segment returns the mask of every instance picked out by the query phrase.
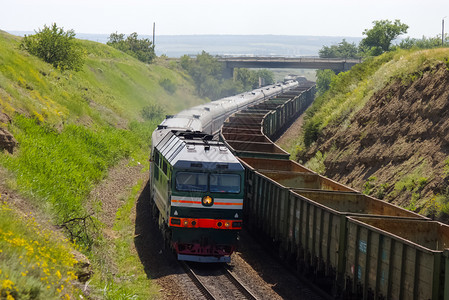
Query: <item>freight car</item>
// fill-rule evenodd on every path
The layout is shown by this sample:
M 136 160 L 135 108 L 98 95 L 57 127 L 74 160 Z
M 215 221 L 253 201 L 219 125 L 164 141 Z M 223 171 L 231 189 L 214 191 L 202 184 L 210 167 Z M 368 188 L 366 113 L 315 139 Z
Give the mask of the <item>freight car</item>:
M 236 154 L 246 170 L 245 176 L 244 221 L 248 229 L 278 252 L 279 256 L 290 265 L 295 265 L 297 270 L 313 279 L 337 298 L 348 299 L 449 299 L 449 226 L 428 219 L 415 213 L 363 194 L 320 175 L 288 159 L 288 153 L 274 145 L 268 145 L 290 121 L 288 116 L 295 116 L 296 111 L 290 111 L 293 102 L 305 103 L 309 89 L 296 95 L 290 91 L 266 102 L 251 106 L 227 119 L 219 135 L 226 145 Z M 249 136 L 249 132 L 259 132 L 253 140 Z
M 238 232 L 242 225 L 242 213 L 244 186 L 244 170 L 241 164 L 235 157 L 213 134 L 217 132 L 226 118 L 231 114 L 250 105 L 277 95 L 299 85 L 295 80 L 269 86 L 246 93 L 214 101 L 185 110 L 173 116 L 168 116 L 153 133 L 150 169 L 151 200 L 154 212 L 168 245 L 176 251 L 178 259 L 203 262 L 225 262 L 230 260 L 230 256 L 236 246 Z

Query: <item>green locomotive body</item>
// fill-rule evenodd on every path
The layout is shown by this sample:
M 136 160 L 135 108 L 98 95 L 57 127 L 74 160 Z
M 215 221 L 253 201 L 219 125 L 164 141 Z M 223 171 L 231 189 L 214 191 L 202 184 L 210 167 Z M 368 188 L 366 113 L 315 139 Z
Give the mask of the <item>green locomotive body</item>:
M 234 156 L 221 142 L 211 140 L 211 136 L 203 133 L 197 133 L 185 131 L 167 130 L 163 137 L 153 149 L 151 163 L 151 174 L 152 198 L 159 214 L 159 223 L 170 245 L 176 252 L 179 260 L 185 260 L 203 262 L 230 262 L 230 256 L 237 246 L 238 232 L 242 226 L 244 168 Z

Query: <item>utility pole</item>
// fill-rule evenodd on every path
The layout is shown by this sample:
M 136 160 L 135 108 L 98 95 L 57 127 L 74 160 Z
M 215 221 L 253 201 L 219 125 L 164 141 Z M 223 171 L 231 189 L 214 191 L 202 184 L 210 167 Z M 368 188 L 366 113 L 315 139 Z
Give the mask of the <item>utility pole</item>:
M 444 19 L 447 17 L 445 16 L 442 20 L 442 47 L 444 47 Z
M 153 24 L 153 48 L 155 45 L 155 21 Z

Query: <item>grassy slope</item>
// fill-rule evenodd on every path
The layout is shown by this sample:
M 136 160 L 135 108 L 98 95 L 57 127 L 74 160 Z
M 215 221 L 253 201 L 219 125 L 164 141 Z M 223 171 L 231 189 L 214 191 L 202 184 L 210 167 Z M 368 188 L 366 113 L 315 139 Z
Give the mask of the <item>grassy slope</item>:
M 82 46 L 89 52 L 83 71 L 77 72 L 60 72 L 38 59 L 18 49 L 19 38 L 0 32 L 1 43 L 0 48 L 0 81 L 2 105 L 2 110 L 10 113 L 15 110 L 32 116 L 38 114 L 43 116 L 46 121 L 55 124 L 62 121 L 76 121 L 87 116 L 100 124 L 105 122 L 113 124 L 120 118 L 131 119 L 139 118 L 139 112 L 143 107 L 152 103 L 157 103 L 163 106 L 169 114 L 199 102 L 193 94 L 194 89 L 182 73 L 155 64 L 151 65 L 144 64 L 108 46 L 90 41 L 81 41 Z M 164 78 L 169 78 L 178 86 L 178 90 L 173 94 L 168 93 L 157 83 Z
M 360 111 L 376 92 L 380 91 L 394 81 L 398 79 L 406 85 L 410 85 L 415 80 L 419 79 L 425 68 L 441 63 L 447 63 L 449 53 L 447 49 L 435 49 L 431 50 L 409 51 L 400 51 L 388 53 L 370 60 L 353 68 L 351 71 L 339 74 L 328 92 L 316 99 L 311 108 L 307 111 L 305 122 L 300 135 L 297 139 L 296 146 L 292 156 L 302 161 L 310 168 L 324 173 L 326 157 L 334 157 L 343 150 L 335 146 L 324 150 L 321 143 L 315 143 L 308 147 L 304 144 L 305 130 L 317 134 L 318 139 L 322 144 L 324 136 L 333 136 L 337 130 L 342 131 L 351 127 L 351 122 L 356 113 Z M 388 183 L 378 182 L 379 187 Z M 397 170 L 402 170 L 400 165 Z
M 106 176 L 108 168 L 125 158 L 137 158 L 141 161 L 146 161 L 150 143 L 150 134 L 160 120 L 143 121 L 140 112 L 144 106 L 158 104 L 169 114 L 202 102 L 194 94 L 194 88 L 186 75 L 179 71 L 156 64 L 146 65 L 108 46 L 88 41 L 79 41 L 89 54 L 81 72 L 62 72 L 19 49 L 20 38 L 0 31 L 0 113 L 5 113 L 13 119 L 11 124 L 0 123 L 0 126 L 12 132 L 20 144 L 14 154 L 0 153 L 0 167 L 8 177 L 0 180 L 0 186 L 19 191 L 21 195 L 45 212 L 58 224 L 73 218 L 86 216 L 84 201 L 90 190 L 97 182 Z M 39 284 L 15 281 L 12 293 L 38 293 L 48 295 L 47 287 L 36 272 L 29 270 Z M 0 272 L 0 284 L 10 284 L 9 280 L 20 277 L 25 270 L 16 270 L 2 265 Z M 0 238 L 0 262 L 16 256 L 25 257 L 17 253 L 25 249 L 1 251 L 11 247 Z M 22 237 L 22 221 L 16 226 L 6 228 L 1 223 L 0 233 L 10 232 L 14 236 Z M 159 80 L 169 78 L 178 88 L 173 94 L 167 92 L 159 84 Z M 85 246 L 92 246 L 92 236 L 99 233 L 90 232 L 91 236 L 78 234 L 77 242 Z M 49 269 L 68 268 L 73 267 L 56 260 Z M 55 298 L 61 298 L 67 290 L 62 291 L 49 285 Z M 72 233 L 80 229 L 79 224 L 73 226 Z M 0 189 L 0 200 L 7 201 L 6 196 L 1 197 Z M 99 221 L 92 218 L 93 225 Z M 49 242 L 48 247 L 55 247 Z

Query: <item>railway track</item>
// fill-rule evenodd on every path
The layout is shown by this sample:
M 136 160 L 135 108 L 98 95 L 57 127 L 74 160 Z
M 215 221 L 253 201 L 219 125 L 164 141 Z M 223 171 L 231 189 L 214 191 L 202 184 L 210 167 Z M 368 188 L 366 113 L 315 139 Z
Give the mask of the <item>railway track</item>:
M 212 300 L 225 299 L 246 299 L 255 300 L 259 299 L 241 283 L 239 279 L 232 272 L 227 265 L 199 265 L 182 261 L 181 264 L 184 270 L 206 299 Z

